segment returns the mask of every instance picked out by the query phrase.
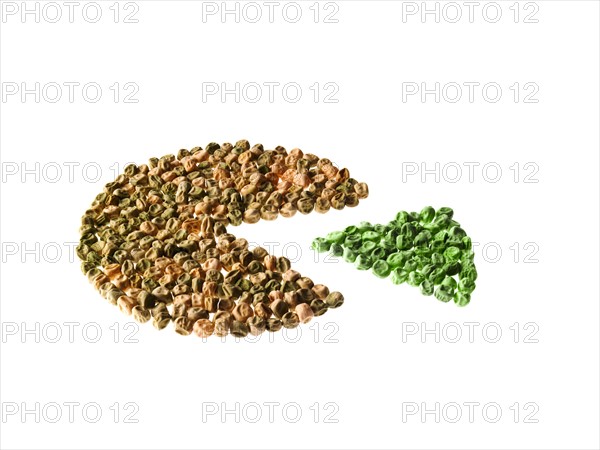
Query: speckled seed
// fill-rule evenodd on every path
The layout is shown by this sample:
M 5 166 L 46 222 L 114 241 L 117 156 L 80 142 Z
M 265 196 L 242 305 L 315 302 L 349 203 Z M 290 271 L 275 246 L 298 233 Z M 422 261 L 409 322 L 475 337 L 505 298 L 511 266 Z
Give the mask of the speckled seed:
M 243 338 L 247 336 L 249 332 L 249 328 L 247 324 L 245 322 L 237 321 L 239 320 L 234 320 L 231 325 L 231 334 L 239 338 Z
M 254 312 L 256 316 L 265 319 L 265 320 L 270 318 L 273 314 L 271 308 L 267 305 L 263 303 L 258 303 L 254 308 Z
M 191 333 L 193 326 L 193 322 L 188 319 L 187 317 L 183 316 L 176 318 L 174 322 L 176 332 L 181 335 L 188 335 Z
M 202 308 L 198 307 L 193 307 L 187 310 L 187 316 L 189 320 L 193 323 L 197 322 L 199 320 L 204 319 L 208 319 L 210 315 L 208 311 Z
M 148 310 L 139 305 L 136 305 L 132 310 L 132 315 L 135 320 L 140 323 L 144 323 L 149 321 L 151 317 L 151 312 Z
M 168 314 L 160 314 L 154 317 L 152 322 L 154 327 L 159 330 L 165 329 L 171 320 L 170 314 L 166 313 Z
M 245 323 L 248 319 L 254 315 L 254 311 L 250 305 L 246 303 L 240 303 L 235 306 L 232 314 L 236 320 Z
M 281 299 L 278 299 L 271 303 L 270 307 L 276 317 L 280 319 L 289 311 L 289 306 L 285 301 Z
M 257 336 L 261 334 L 265 331 L 267 322 L 263 317 L 254 316 L 248 319 L 247 324 L 249 328 L 249 333 L 253 335 L 253 336 Z
M 312 301 L 310 305 L 312 310 L 314 314 L 314 316 L 320 316 L 327 312 L 328 306 L 325 302 L 319 299 L 316 299 Z
M 329 308 L 336 308 L 340 306 L 344 303 L 344 299 L 343 295 L 339 292 L 332 292 L 326 297 L 325 301 L 327 304 Z
M 193 328 L 193 332 L 199 337 L 205 338 L 210 336 L 213 334 L 215 327 L 211 321 L 207 319 L 200 319 L 194 323 Z
M 328 287 L 322 284 L 316 284 L 312 289 L 317 298 L 322 300 L 326 298 L 329 294 L 330 292 Z
M 121 312 L 126 313 L 124 314 L 130 315 L 132 314 L 132 310 L 137 304 L 137 302 L 131 297 L 125 295 L 120 297 L 117 301 L 117 304 Z
M 282 323 L 279 319 L 275 318 L 269 318 L 267 322 L 266 327 L 267 331 L 271 332 L 275 332 L 279 331 L 282 327 Z
M 297 305 L 295 309 L 295 313 L 296 313 L 300 322 L 304 324 L 310 322 L 310 320 L 314 317 L 314 313 L 308 303 L 303 303 L 298 305 Z
M 299 318 L 297 314 L 296 313 L 290 311 L 290 312 L 286 313 L 281 319 L 283 327 L 290 329 L 295 328 L 299 325 Z
M 223 337 L 228 335 L 230 327 L 230 321 L 226 319 L 219 319 L 214 321 L 214 334 L 220 337 Z

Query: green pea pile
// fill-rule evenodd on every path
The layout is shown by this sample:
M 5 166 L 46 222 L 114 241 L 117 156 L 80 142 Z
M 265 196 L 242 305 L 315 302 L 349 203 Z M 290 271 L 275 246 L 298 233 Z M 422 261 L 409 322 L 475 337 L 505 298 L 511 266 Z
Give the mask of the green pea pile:
M 366 222 L 351 226 L 342 231 L 332 232 L 313 241 L 312 248 L 319 252 L 328 252 L 353 264 L 360 270 L 371 270 L 373 274 L 380 278 L 390 277 L 396 286 L 405 282 L 412 286 L 419 287 L 422 295 L 433 296 L 444 303 L 452 300 L 459 306 L 467 305 L 475 288 L 475 281 L 477 277 L 471 239 L 453 218 L 454 212 L 450 207 L 442 207 L 437 210 L 428 205 L 420 213 L 400 211 L 392 221 L 385 225 Z

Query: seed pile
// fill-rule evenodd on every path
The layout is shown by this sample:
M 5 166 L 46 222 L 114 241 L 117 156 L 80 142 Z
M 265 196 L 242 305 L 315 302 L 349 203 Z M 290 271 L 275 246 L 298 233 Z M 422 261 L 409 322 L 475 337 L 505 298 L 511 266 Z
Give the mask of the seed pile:
M 467 305 L 475 288 L 475 281 L 477 277 L 471 240 L 453 217 L 454 212 L 451 208 L 443 207 L 436 212 L 433 207 L 427 206 L 419 213 L 402 211 L 397 214 L 394 220 L 385 225 L 381 224 L 373 225 L 367 222 L 363 222 L 356 226 L 349 226 L 343 231 L 333 232 L 324 237 L 316 238 L 311 247 L 320 252 L 330 252 L 335 256 L 341 257 L 346 261 L 354 264 L 358 270 L 371 270 L 376 277 L 385 278 L 389 276 L 394 284 L 401 284 L 405 282 L 412 286 L 418 286 L 422 294 L 428 296 L 433 295 L 442 302 L 453 300 L 459 306 Z
M 330 160 L 294 149 L 288 152 L 282 146 L 266 151 L 260 143 L 251 147 L 248 141 L 240 140 L 235 145 L 210 143 L 204 148 L 182 149 L 176 154 L 150 159 L 147 165 L 128 165 L 114 181 L 107 184 L 83 216 L 77 253 L 82 262 L 82 271 L 103 297 L 139 322 L 151 321 L 157 329 L 164 329 L 172 320 L 176 332 L 183 335 L 194 333 L 200 337 L 233 335 L 240 337 L 295 327 L 342 305 L 344 297 L 292 269 L 288 258 L 272 256 L 262 247 L 250 249 L 247 240 L 228 233 L 227 226 L 293 216 L 297 212 L 305 214 L 355 206 L 368 195 L 368 186 L 351 178 L 348 169 L 338 170 Z

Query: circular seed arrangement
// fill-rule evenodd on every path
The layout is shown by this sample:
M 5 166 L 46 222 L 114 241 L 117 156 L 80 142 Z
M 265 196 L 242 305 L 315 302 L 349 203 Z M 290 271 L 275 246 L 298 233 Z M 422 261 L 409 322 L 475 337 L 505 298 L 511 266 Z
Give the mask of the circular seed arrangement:
M 294 149 L 288 152 L 282 146 L 266 151 L 260 143 L 251 147 L 248 141 L 240 140 L 235 145 L 210 143 L 203 149 L 199 147 L 149 160 L 148 164 L 128 165 L 114 181 L 107 184 L 83 216 L 77 253 L 82 262 L 81 269 L 102 296 L 139 322 L 151 321 L 157 329 L 164 329 L 172 320 L 176 332 L 182 335 L 195 334 L 201 337 L 233 335 L 237 337 L 295 327 L 342 305 L 344 297 L 292 269 L 289 259 L 270 255 L 263 247 L 249 249 L 248 241 L 228 233 L 227 226 L 293 216 L 297 212 L 305 214 L 355 206 L 369 194 L 367 185 L 351 178 L 348 169 L 337 169 L 330 160 Z

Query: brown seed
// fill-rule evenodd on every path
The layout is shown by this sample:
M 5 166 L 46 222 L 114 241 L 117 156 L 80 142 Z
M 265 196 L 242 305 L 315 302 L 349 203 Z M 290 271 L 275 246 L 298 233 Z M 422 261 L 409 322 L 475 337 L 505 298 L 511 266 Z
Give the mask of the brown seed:
M 271 318 L 267 320 L 266 329 L 270 332 L 275 332 L 279 331 L 282 327 L 282 323 L 279 319 L 275 318 Z
M 329 307 L 330 308 L 336 308 L 340 306 L 344 303 L 344 299 L 343 295 L 339 292 L 336 291 L 331 293 L 326 297 L 325 301 Z
M 319 299 L 316 299 L 311 302 L 311 308 L 315 316 L 320 316 L 327 312 L 328 306 L 325 302 Z
M 360 199 L 364 199 L 368 197 L 369 193 L 368 185 L 365 183 L 356 183 L 358 184 L 354 185 L 354 189 L 359 198 Z
M 187 317 L 183 316 L 176 318 L 174 322 L 176 332 L 181 335 L 188 335 L 191 333 L 193 326 L 193 322 L 190 321 Z
M 289 202 L 285 202 L 282 206 L 279 212 L 282 216 L 287 218 L 292 217 L 296 214 L 297 210 L 297 207 L 293 204 Z
M 326 298 L 329 294 L 329 288 L 326 286 L 322 284 L 316 284 L 312 289 L 317 298 L 322 300 Z
M 192 299 L 191 295 L 185 294 L 183 295 L 179 295 L 175 296 L 173 300 L 173 304 L 176 306 L 183 306 L 189 309 L 192 305 Z
M 297 314 L 293 312 L 289 311 L 291 312 L 286 313 L 281 319 L 283 326 L 284 327 L 290 329 L 296 328 L 299 324 L 299 318 Z
M 259 210 L 257 209 L 247 209 L 244 213 L 243 217 L 243 221 L 246 223 L 251 224 L 257 223 L 260 219 L 261 218 L 261 214 Z
M 232 335 L 238 338 L 243 338 L 247 336 L 249 332 L 249 328 L 247 324 L 245 322 L 237 321 L 239 320 L 234 320 L 231 325 L 230 331 Z
M 228 336 L 229 332 L 230 326 L 231 321 L 229 320 L 223 319 L 219 319 L 214 321 L 214 334 L 220 337 Z
M 324 214 L 330 210 L 331 206 L 329 199 L 322 197 L 320 197 L 316 199 L 315 206 L 314 210 L 318 213 Z
M 267 304 L 263 303 L 258 303 L 254 308 L 254 312 L 256 316 L 265 319 L 265 320 L 270 318 L 273 314 L 271 309 Z
M 154 317 L 152 322 L 154 327 L 159 330 L 166 328 L 166 326 L 170 323 L 171 319 L 170 315 L 166 314 L 159 314 L 158 316 Z
M 254 317 L 249 318 L 247 322 L 248 328 L 249 326 L 249 331 L 253 336 L 257 336 L 261 334 L 265 331 L 267 322 L 264 318 L 256 316 L 252 316 Z
M 118 308 L 119 306 L 120 311 L 128 315 L 132 315 L 132 310 L 137 304 L 136 300 L 135 300 L 131 297 L 125 295 L 118 298 L 117 302 Z
M 208 311 L 202 308 L 198 307 L 191 307 L 187 312 L 187 316 L 189 320 L 193 323 L 194 323 L 202 319 L 209 319 L 210 315 Z
M 135 320 L 140 323 L 144 323 L 150 320 L 151 316 L 151 312 L 148 310 L 139 305 L 136 305 L 132 310 L 132 315 Z
M 314 287 L 314 283 L 311 278 L 307 277 L 302 277 L 295 281 L 296 282 L 300 288 L 312 289 Z
M 300 297 L 297 293 L 297 291 L 289 291 L 284 294 L 284 300 L 285 302 L 289 307 L 291 309 L 295 308 L 301 301 Z
M 289 311 L 289 306 L 284 300 L 278 299 L 269 305 L 275 316 L 280 319 Z
M 206 319 L 200 319 L 194 323 L 193 328 L 193 332 L 199 337 L 205 338 L 210 336 L 214 333 L 215 326 L 210 320 Z
M 296 281 L 301 278 L 301 274 L 294 270 L 290 269 L 283 273 L 282 279 L 285 281 Z
M 295 311 L 298 317 L 300 322 L 304 324 L 310 322 L 310 320 L 314 317 L 314 313 L 312 310 L 310 305 L 306 303 L 303 303 L 296 306 Z
M 240 303 L 235 306 L 232 314 L 236 320 L 242 322 L 246 322 L 250 317 L 254 316 L 254 312 L 252 308 L 249 304 L 245 303 Z

